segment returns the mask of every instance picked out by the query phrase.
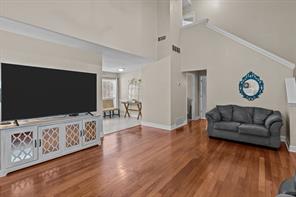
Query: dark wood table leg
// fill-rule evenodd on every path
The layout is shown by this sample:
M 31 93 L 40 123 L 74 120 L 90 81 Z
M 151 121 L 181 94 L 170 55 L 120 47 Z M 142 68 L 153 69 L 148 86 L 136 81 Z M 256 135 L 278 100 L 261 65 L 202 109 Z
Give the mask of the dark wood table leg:
M 142 108 L 142 104 L 140 103 L 137 104 L 138 110 L 138 114 L 137 119 L 138 121 L 141 115 L 142 118 L 142 111 L 141 113 Z
M 129 108 L 129 103 L 123 103 L 125 108 L 125 112 L 124 117 L 125 119 L 127 114 L 129 118 L 130 117 Z
M 127 114 L 129 118 L 131 117 L 129 111 L 129 103 L 127 103 Z

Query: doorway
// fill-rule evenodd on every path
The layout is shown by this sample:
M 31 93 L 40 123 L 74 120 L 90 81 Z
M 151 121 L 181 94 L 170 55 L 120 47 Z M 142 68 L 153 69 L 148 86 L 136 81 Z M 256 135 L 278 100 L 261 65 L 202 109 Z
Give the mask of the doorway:
M 206 118 L 207 106 L 207 79 L 206 75 L 200 75 L 199 78 L 199 111 L 200 117 L 201 119 L 205 119 Z
M 187 118 L 189 121 L 191 120 L 206 119 L 205 115 L 207 111 L 207 74 L 206 70 L 202 70 L 198 71 L 186 72 L 186 84 L 187 114 Z

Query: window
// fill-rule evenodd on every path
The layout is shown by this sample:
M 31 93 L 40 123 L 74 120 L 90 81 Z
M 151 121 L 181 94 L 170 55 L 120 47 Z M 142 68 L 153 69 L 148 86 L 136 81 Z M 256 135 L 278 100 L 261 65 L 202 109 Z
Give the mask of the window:
M 118 93 L 117 86 L 117 79 L 102 79 L 102 96 L 103 100 L 106 99 L 113 99 L 114 108 L 115 107 L 117 107 L 118 101 L 118 96 L 117 91 Z

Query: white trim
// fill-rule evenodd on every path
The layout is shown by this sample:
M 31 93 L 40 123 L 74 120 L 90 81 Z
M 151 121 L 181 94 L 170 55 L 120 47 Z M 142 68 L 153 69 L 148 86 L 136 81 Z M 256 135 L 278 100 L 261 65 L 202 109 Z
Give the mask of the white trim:
M 289 146 L 287 141 L 286 136 L 280 136 L 280 138 L 281 142 L 285 143 L 286 148 L 289 152 Z
M 194 72 L 203 70 L 207 70 L 207 67 L 201 66 L 197 66 L 194 65 L 190 66 L 190 68 L 185 68 L 183 69 L 182 67 L 181 72 L 185 73 L 183 72 Z
M 286 147 L 289 152 L 296 152 L 296 146 L 293 146 L 289 145 L 288 141 L 287 140 L 286 136 L 280 136 L 281 142 L 285 143 Z
M 191 113 L 191 117 L 192 121 L 197 116 L 196 113 L 196 96 L 195 98 L 196 92 L 195 93 L 196 89 L 196 75 L 193 73 L 187 72 L 186 75 L 186 116 L 187 118 L 188 110 L 188 97 L 187 97 L 189 92 L 191 92 L 192 96 L 191 101 L 192 101 L 191 106 L 192 107 L 191 110 L 192 110 Z M 188 87 L 188 77 L 191 76 L 192 78 L 191 82 L 192 84 L 191 88 L 193 89 L 189 90 Z
M 289 68 L 290 69 L 294 69 L 295 67 L 295 63 L 293 63 L 268 51 L 257 46 L 241 38 L 222 29 L 210 23 L 209 24 L 209 19 L 205 18 L 207 19 L 202 19 L 196 20 L 196 22 L 189 25 L 184 26 L 182 29 L 184 29 L 189 28 L 194 26 L 203 24 L 207 26 L 206 27 L 222 35 L 229 38 L 234 41 L 242 45 L 259 53 L 262 55 L 267 57 L 278 63 L 279 63 Z
M 143 126 L 151 127 L 165 130 L 169 131 L 171 130 L 171 126 L 169 125 L 162 124 L 150 122 L 142 121 L 141 124 Z
M 143 121 L 142 120 L 141 125 L 144 126 L 151 127 L 161 129 L 168 131 L 171 131 L 179 128 L 184 126 L 188 124 L 187 119 L 181 124 L 179 125 L 172 124 L 174 125 L 168 125 L 156 123 Z
M 291 152 L 296 152 L 296 146 L 289 146 L 288 151 Z
M 188 122 L 187 117 L 182 124 L 177 125 L 175 124 L 171 125 L 171 129 L 169 130 L 174 130 L 184 126 L 188 124 Z
M 200 116 L 196 116 L 191 119 L 193 120 L 200 120 L 202 118 Z
M 296 82 L 294 77 L 292 78 L 286 78 L 285 80 L 286 88 L 287 98 L 288 104 L 295 104 L 296 102 Z
M 205 25 L 210 29 L 227 37 L 238 43 L 255 51 L 273 60 L 274 61 L 279 63 L 291 69 L 293 69 L 295 68 L 295 64 L 289 61 L 274 54 L 253 44 L 247 41 L 242 39 L 239 37 L 224 30 L 212 24 L 208 23 Z

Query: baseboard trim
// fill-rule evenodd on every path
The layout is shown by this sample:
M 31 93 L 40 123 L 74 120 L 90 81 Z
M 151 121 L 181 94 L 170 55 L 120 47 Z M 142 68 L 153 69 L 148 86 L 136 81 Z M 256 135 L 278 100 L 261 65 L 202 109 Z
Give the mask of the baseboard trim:
M 192 120 L 199 120 L 200 118 L 200 116 L 195 116 L 197 117 L 192 118 Z
M 289 152 L 296 152 L 296 146 L 293 146 L 289 145 L 288 141 L 287 140 L 286 136 L 280 136 L 281 142 L 285 143 L 286 147 Z
M 170 131 L 177 129 L 184 126 L 188 124 L 187 122 L 187 118 L 182 124 L 178 125 L 169 125 L 161 124 L 150 122 L 142 121 L 141 124 L 143 126 L 151 127 L 165 130 Z
M 171 126 L 169 125 L 161 124 L 150 122 L 142 121 L 141 124 L 143 126 L 151 127 L 165 130 L 169 131 L 171 130 Z
M 185 120 L 184 121 L 182 124 L 176 125 L 175 124 L 171 126 L 171 130 L 174 130 L 184 126 L 188 124 L 188 120 L 187 119 Z
M 289 152 L 296 152 L 296 146 L 292 146 L 290 145 L 288 149 Z

